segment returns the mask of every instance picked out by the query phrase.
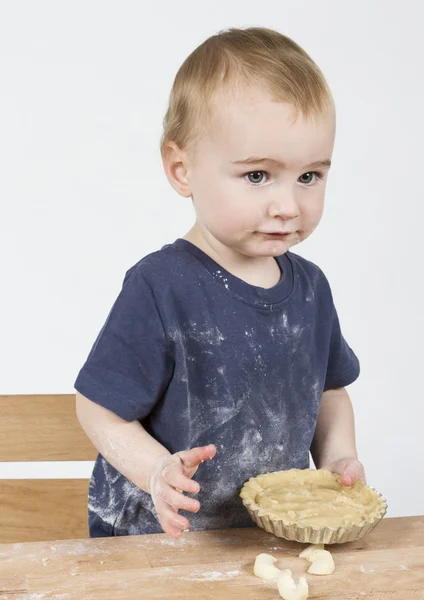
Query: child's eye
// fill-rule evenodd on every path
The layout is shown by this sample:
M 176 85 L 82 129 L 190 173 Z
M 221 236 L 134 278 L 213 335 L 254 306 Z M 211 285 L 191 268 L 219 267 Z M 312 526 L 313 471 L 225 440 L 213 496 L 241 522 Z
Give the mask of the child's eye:
M 255 171 L 244 174 L 244 177 L 248 177 L 253 176 L 252 179 L 249 179 L 250 184 L 258 186 L 256 185 L 263 183 L 263 179 L 262 181 L 261 178 L 262 174 L 269 175 L 264 171 Z
M 317 181 L 319 181 L 323 179 L 324 175 L 323 173 L 318 171 L 313 171 L 315 172 L 308 172 L 303 174 L 298 178 L 301 179 L 306 176 L 315 175 L 317 179 Z M 310 185 L 308 185 L 308 182 L 302 181 L 300 182 L 303 183 L 310 187 Z

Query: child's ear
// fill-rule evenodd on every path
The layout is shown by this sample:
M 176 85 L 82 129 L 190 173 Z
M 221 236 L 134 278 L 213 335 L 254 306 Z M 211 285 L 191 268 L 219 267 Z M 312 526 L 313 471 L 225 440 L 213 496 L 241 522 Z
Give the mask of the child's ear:
M 183 197 L 191 197 L 191 193 L 188 175 L 188 158 L 186 153 L 175 144 L 175 142 L 170 141 L 165 146 L 162 153 L 162 161 L 166 176 L 172 187 Z

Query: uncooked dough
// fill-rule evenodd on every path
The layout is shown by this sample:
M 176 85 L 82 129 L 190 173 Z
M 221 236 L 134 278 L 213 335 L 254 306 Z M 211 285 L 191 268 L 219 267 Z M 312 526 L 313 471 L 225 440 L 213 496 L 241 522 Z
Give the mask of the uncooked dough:
M 299 554 L 300 559 L 301 558 L 305 558 L 310 562 L 312 562 L 314 554 L 316 554 L 316 551 L 325 549 L 324 544 L 312 544 L 308 546 Z
M 281 570 L 273 565 L 277 560 L 271 555 L 263 553 L 256 556 L 254 567 L 254 574 L 259 577 L 266 580 L 273 580 L 277 582 L 277 586 L 281 597 L 285 600 L 306 600 L 308 597 L 308 585 L 306 580 L 303 576 L 299 579 L 298 584 L 295 583 L 290 569 Z
M 254 574 L 259 577 L 266 580 L 277 580 L 283 572 L 281 570 L 274 566 L 274 564 L 277 560 L 271 555 L 265 553 L 261 553 L 256 557 L 254 565 Z
M 328 575 L 334 572 L 335 568 L 334 560 L 330 552 L 324 549 L 324 544 L 312 544 L 302 551 L 299 556 L 307 560 L 312 564 L 308 570 L 308 573 L 316 575 Z
M 309 592 L 308 584 L 305 577 L 300 577 L 297 586 L 295 583 L 290 571 L 290 575 L 280 577 L 277 581 L 278 590 L 281 597 L 285 600 L 307 600 Z
M 333 573 L 335 569 L 334 559 L 329 551 L 325 550 L 320 550 L 315 554 L 310 567 L 308 570 L 308 573 L 318 575 L 328 575 Z
M 304 527 L 313 526 L 314 528 L 327 527 L 337 528 L 342 527 L 348 528 L 354 525 L 362 526 L 365 521 L 372 521 L 381 515 L 384 508 L 384 500 L 371 488 L 359 481 L 348 487 L 340 483 L 340 476 L 321 469 L 290 469 L 290 470 L 264 474 L 250 479 L 244 486 L 240 494 L 245 504 L 254 509 L 258 509 L 258 516 L 267 516 L 272 519 L 282 520 L 286 525 L 295 524 Z
M 289 590 L 296 590 L 296 584 L 294 580 L 292 575 L 292 571 L 289 569 L 285 569 L 285 570 L 281 572 L 281 576 L 278 578 L 279 586 L 282 590 L 283 586 Z

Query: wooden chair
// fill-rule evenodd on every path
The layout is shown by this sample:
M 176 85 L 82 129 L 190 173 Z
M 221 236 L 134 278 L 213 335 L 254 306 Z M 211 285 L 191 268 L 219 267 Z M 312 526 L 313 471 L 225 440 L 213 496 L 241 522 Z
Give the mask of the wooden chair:
M 75 394 L 70 395 L 16 395 L 0 396 L 0 462 L 65 461 L 94 461 L 98 453 L 82 429 L 76 417 L 75 404 Z M 88 537 L 87 511 L 88 479 L 26 479 L 10 480 L 0 479 L 0 543 L 43 541 Z

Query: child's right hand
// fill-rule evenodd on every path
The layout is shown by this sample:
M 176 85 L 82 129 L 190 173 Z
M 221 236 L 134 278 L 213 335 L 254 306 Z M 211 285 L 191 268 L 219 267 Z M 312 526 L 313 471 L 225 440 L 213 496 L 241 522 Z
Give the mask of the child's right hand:
M 176 539 L 181 538 L 181 531 L 189 528 L 189 520 L 178 513 L 179 509 L 196 512 L 200 509 L 200 504 L 197 500 L 185 496 L 182 492 L 197 494 L 200 489 L 200 485 L 191 479 L 202 461 L 212 459 L 216 453 L 216 447 L 212 444 L 207 446 L 195 448 L 163 457 L 153 467 L 149 480 L 149 490 L 161 525 L 165 533 Z

